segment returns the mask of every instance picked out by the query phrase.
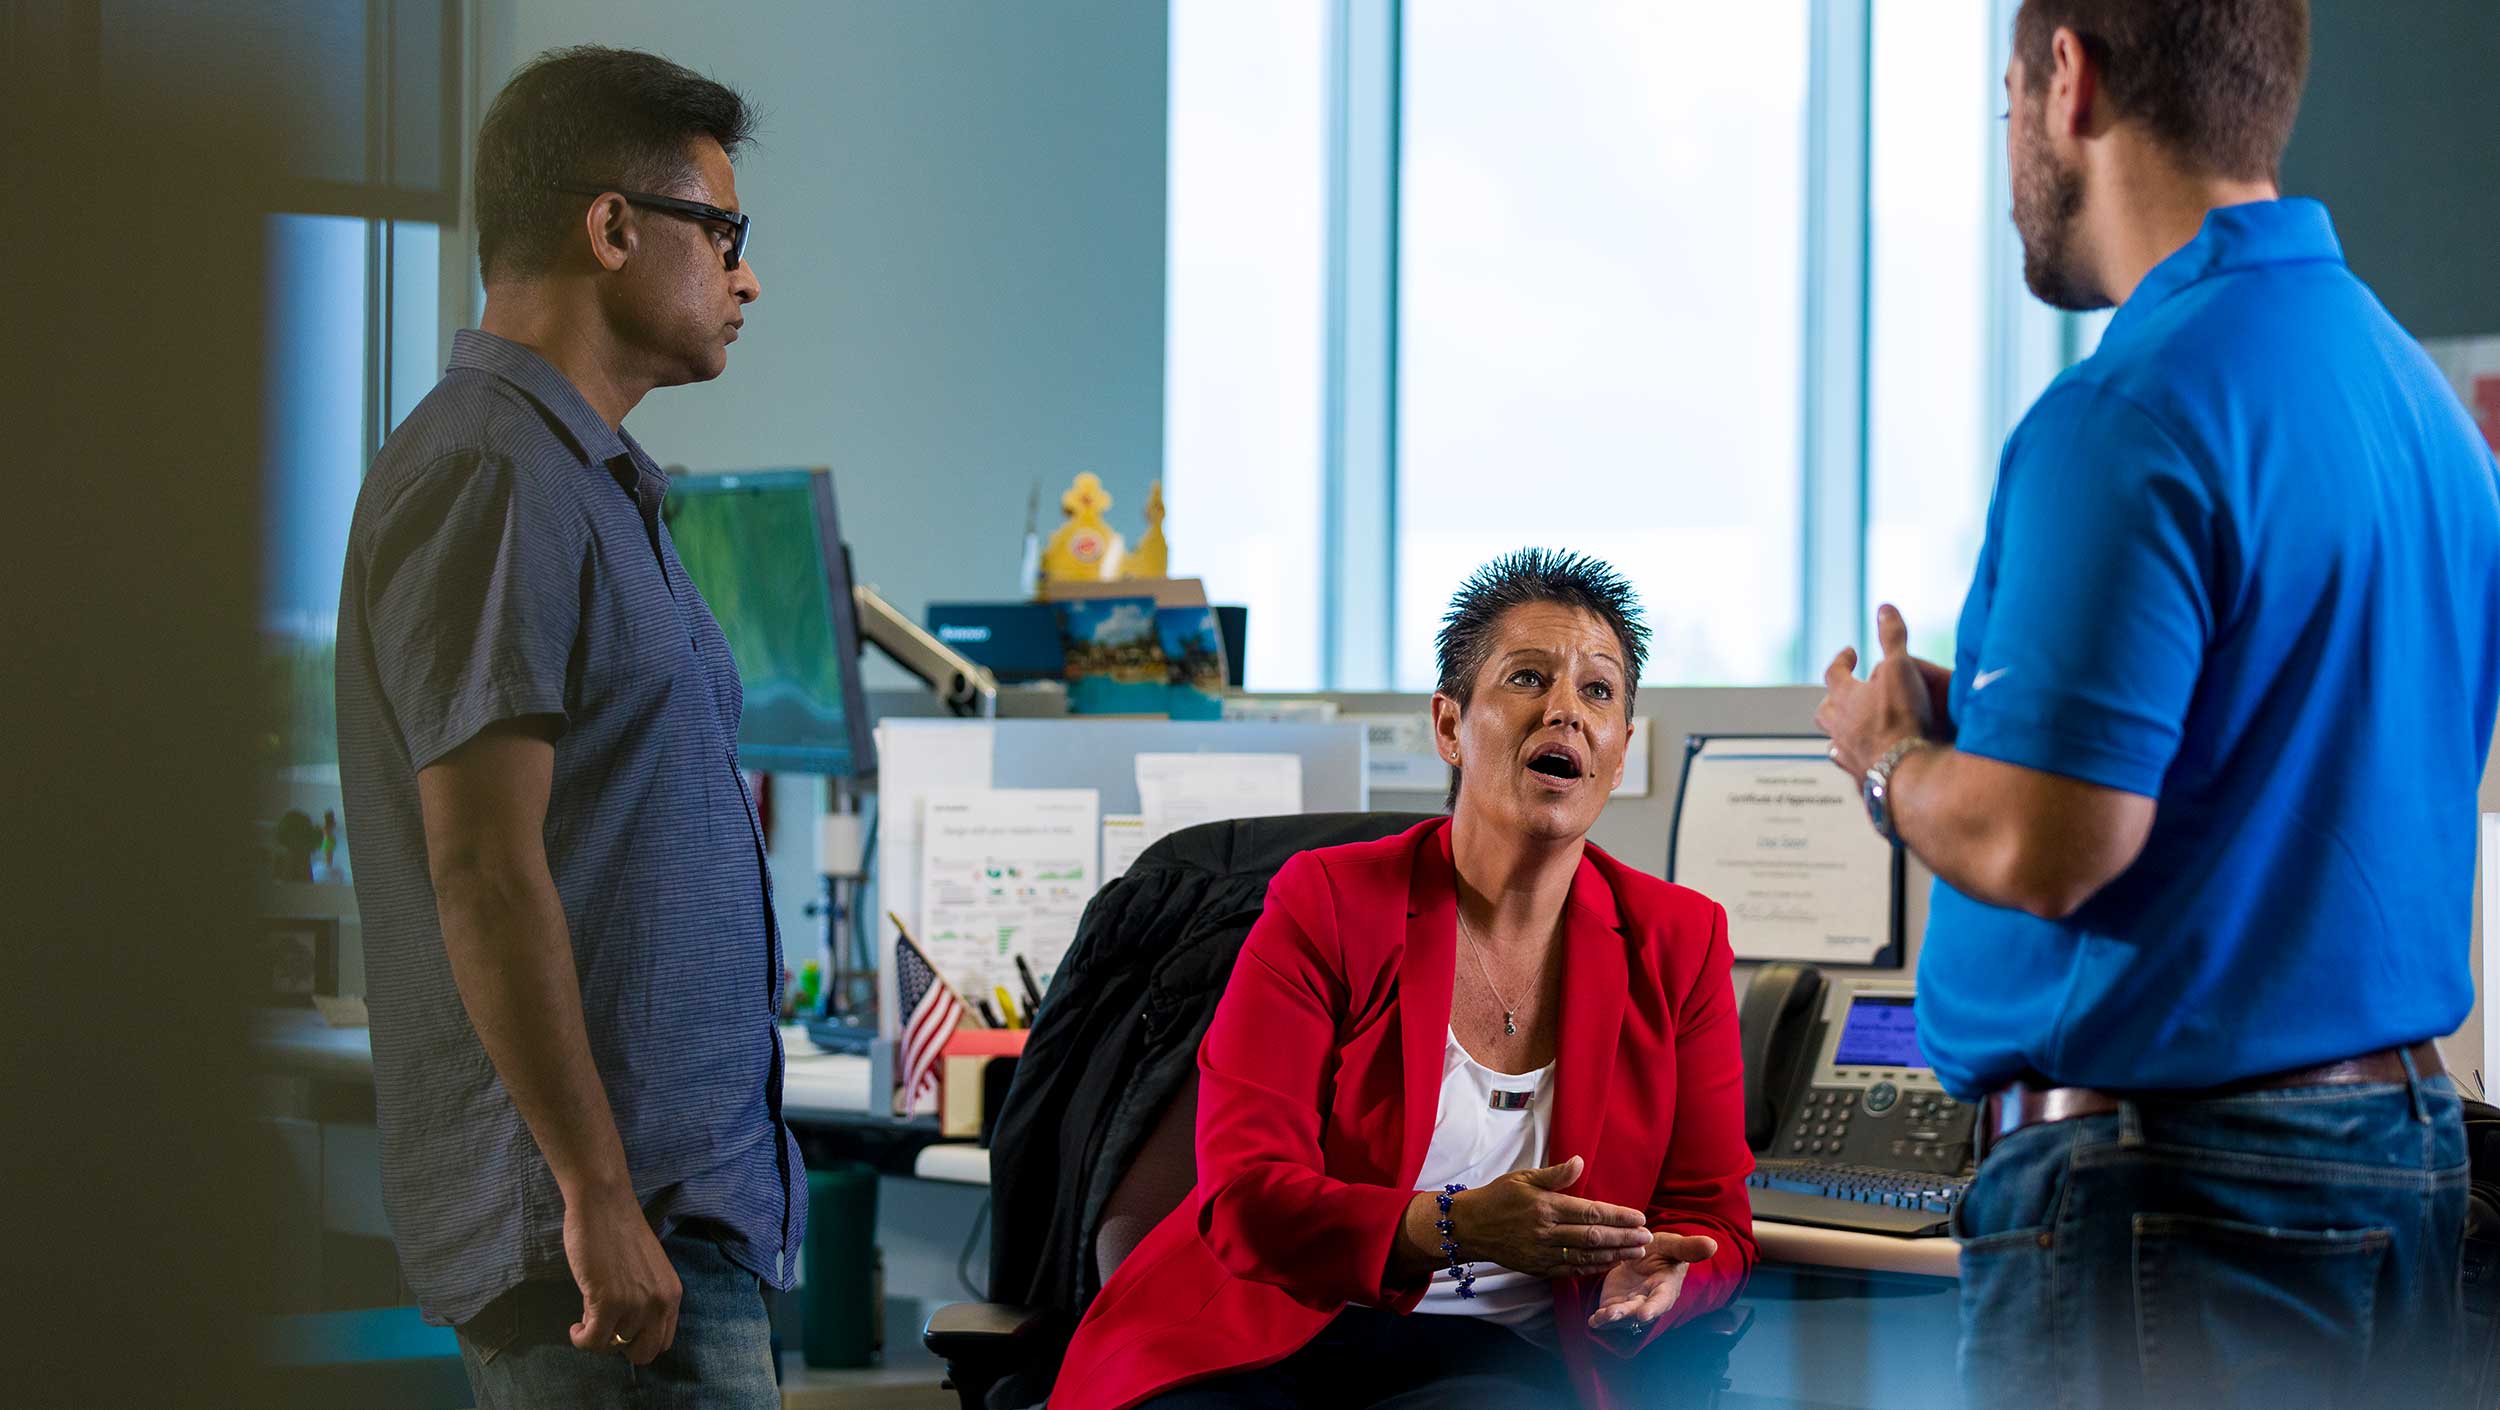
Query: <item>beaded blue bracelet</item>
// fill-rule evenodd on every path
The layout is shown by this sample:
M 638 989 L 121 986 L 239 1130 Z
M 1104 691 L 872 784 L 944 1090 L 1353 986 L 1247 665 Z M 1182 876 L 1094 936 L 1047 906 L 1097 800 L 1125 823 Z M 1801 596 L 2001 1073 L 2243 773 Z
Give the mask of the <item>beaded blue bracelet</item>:
M 1468 1189 L 1464 1183 L 1450 1183 L 1436 1198 L 1439 1216 L 1435 1226 L 1441 1237 L 1441 1249 L 1448 1260 L 1448 1268 L 1456 1280 L 1458 1297 L 1472 1300 L 1476 1275 L 1461 1261 L 1452 1218 L 1453 1196 Z

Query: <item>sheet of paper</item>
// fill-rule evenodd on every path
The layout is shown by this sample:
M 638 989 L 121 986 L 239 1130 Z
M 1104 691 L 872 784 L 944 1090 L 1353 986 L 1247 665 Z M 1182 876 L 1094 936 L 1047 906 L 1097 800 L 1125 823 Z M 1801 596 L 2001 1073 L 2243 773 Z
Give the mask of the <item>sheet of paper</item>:
M 891 958 L 898 933 L 887 911 L 896 913 L 920 935 L 922 801 L 931 790 L 988 788 L 994 777 L 995 729 L 980 721 L 894 720 L 878 724 L 875 735 L 879 759 L 876 888 L 877 903 L 879 1026 L 882 1037 L 895 1037 L 897 1018 Z
M 1298 723 L 1333 723 L 1339 718 L 1339 706 L 1334 701 L 1290 699 L 1256 696 L 1228 696 L 1223 701 L 1222 718 L 1227 721 L 1248 721 Z
M 1651 757 L 1654 732 L 1649 719 L 1643 717 L 1634 719 L 1627 750 L 1623 781 L 1614 791 L 1614 797 L 1643 798 L 1649 796 L 1651 789 Z
M 1101 818 L 1102 879 L 1104 884 L 1123 876 L 1149 844 L 1144 816 L 1131 814 L 1106 815 Z
M 1140 754 L 1136 756 L 1135 767 L 1148 843 L 1185 827 L 1216 820 L 1296 814 L 1302 811 L 1301 758 L 1292 754 Z
M 1094 790 L 979 790 L 935 790 L 924 796 L 919 940 L 935 969 L 968 1001 L 1004 986 L 1020 1012 L 1027 1000 L 1013 960 L 1021 954 L 1044 990 L 1073 940 L 1086 905 L 1097 891 L 1098 793 Z
M 1869 827 L 1855 783 L 1831 765 L 1823 738 L 1726 738 L 1707 739 L 1689 763 L 1679 804 L 1669 879 L 1703 893 L 1727 908 L 1732 951 L 1739 960 L 1792 960 L 1845 964 L 1869 964 L 1893 939 L 1895 851 Z
M 1346 722 L 1363 724 L 1366 732 L 1368 785 L 1372 790 L 1444 795 L 1449 787 L 1449 767 L 1437 752 L 1428 714 L 1346 715 Z

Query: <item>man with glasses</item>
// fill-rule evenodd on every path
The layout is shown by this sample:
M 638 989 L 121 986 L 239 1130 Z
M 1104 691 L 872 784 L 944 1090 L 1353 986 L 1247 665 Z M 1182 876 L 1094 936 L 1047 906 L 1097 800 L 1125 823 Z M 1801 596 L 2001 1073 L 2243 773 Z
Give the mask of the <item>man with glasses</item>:
M 543 54 L 513 78 L 485 115 L 474 172 L 485 308 L 481 329 L 458 333 L 448 373 L 389 440 L 363 483 L 351 529 L 339 614 L 338 727 L 346 817 L 356 836 L 386 1203 L 405 1274 L 429 1319 L 455 1326 L 480 1410 L 525 1406 L 778 1406 L 761 1285 L 790 1286 L 807 1215 L 799 1150 L 781 1119 L 777 1012 L 782 961 L 757 817 L 735 758 L 742 692 L 722 631 L 685 574 L 660 513 L 668 477 L 619 425 L 649 390 L 717 378 L 758 287 L 730 164 L 753 120 L 736 92 L 650 54 L 585 47 Z

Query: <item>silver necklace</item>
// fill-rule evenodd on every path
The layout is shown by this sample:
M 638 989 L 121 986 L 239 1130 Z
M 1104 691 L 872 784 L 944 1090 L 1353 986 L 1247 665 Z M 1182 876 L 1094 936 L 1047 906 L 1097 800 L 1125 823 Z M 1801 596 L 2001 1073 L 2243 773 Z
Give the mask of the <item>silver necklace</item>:
M 1462 936 L 1468 940 L 1470 950 L 1489 989 L 1503 1006 L 1504 1035 L 1517 1035 L 1515 1019 L 1516 1007 L 1494 982 L 1485 961 L 1482 945 L 1460 911 L 1458 915 L 1458 927 Z

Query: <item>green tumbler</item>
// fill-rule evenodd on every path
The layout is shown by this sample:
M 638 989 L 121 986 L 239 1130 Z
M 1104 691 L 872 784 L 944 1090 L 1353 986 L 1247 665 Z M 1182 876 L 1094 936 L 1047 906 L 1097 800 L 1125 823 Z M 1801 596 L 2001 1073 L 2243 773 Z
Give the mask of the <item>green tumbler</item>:
M 808 1366 L 822 1368 L 871 1366 L 881 1341 L 878 1255 L 875 1243 L 877 1173 L 866 1163 L 847 1162 L 809 1172 L 809 1226 L 804 1245 L 803 1358 Z

